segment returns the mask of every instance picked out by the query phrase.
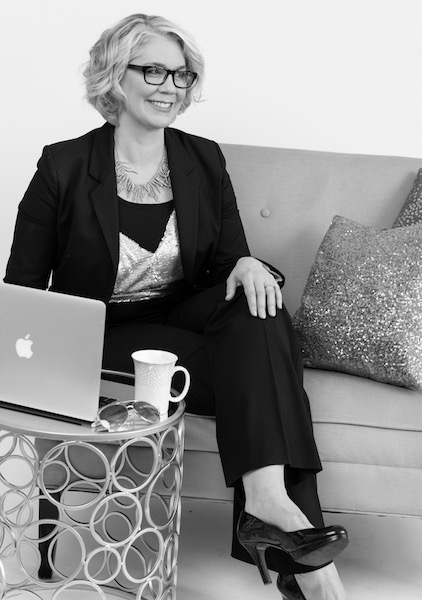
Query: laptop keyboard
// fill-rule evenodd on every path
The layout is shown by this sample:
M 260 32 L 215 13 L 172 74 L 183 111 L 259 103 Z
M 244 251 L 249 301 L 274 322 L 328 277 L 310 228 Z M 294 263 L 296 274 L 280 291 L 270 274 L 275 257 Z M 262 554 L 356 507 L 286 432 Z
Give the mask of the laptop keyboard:
M 118 400 L 117 398 L 113 398 L 105 396 L 100 396 L 99 399 L 99 407 L 100 409 Z

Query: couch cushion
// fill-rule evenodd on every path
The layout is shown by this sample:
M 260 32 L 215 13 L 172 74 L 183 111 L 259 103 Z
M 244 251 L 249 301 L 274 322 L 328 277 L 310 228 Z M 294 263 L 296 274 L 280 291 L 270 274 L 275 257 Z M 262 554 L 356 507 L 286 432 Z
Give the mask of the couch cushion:
M 302 297 L 302 303 L 293 320 L 302 347 L 304 365 L 310 367 L 337 370 L 384 382 L 415 389 L 422 389 L 422 313 L 420 309 L 422 302 L 422 224 L 385 230 L 366 227 L 343 217 L 336 216 L 333 220 L 319 248 Z
M 422 469 L 422 393 L 346 374 L 313 369 L 305 369 L 304 382 L 310 401 L 316 441 L 323 462 L 336 462 L 379 465 Z
M 310 399 L 313 422 L 345 423 L 355 425 L 422 432 L 422 393 L 414 390 L 374 381 L 344 373 L 304 368 L 304 386 Z
M 203 416 L 187 413 L 185 417 L 186 428 L 185 433 L 185 449 L 203 452 L 218 452 L 218 448 L 216 438 L 216 424 L 215 417 L 209 416 Z
M 404 226 L 411 225 L 422 221 L 422 168 L 420 168 L 411 190 L 396 220 L 393 225 L 393 227 Z
M 360 464 L 329 462 L 323 464 L 323 470 L 318 477 L 318 484 L 319 498 L 324 512 L 361 513 L 367 514 L 421 517 L 422 470 Z

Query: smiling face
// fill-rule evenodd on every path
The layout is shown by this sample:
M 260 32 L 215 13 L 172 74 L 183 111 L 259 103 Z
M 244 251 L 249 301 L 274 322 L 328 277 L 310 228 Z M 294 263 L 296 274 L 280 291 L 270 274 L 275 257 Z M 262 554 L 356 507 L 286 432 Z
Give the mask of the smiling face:
M 119 119 L 119 127 L 129 127 L 142 133 L 162 129 L 170 125 L 176 117 L 186 94 L 186 89 L 175 88 L 172 76 L 170 74 L 162 85 L 153 85 L 146 83 L 143 72 L 127 69 L 121 81 L 121 86 L 127 97 L 127 104 Z M 131 60 L 131 64 L 142 66 L 160 66 L 170 70 L 186 70 L 186 62 L 181 48 L 177 42 L 162 37 L 158 37 L 145 44 Z

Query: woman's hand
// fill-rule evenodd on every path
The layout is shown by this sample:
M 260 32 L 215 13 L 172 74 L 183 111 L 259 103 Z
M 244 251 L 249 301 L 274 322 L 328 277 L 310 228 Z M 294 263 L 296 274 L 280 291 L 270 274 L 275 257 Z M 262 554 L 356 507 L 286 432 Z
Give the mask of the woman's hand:
M 230 301 L 235 295 L 237 287 L 243 286 L 251 315 L 266 319 L 267 313 L 271 316 L 275 316 L 277 308 L 282 309 L 282 295 L 281 290 L 274 277 L 263 265 L 260 261 L 252 257 L 242 257 L 238 261 L 228 278 L 226 284 L 226 300 Z

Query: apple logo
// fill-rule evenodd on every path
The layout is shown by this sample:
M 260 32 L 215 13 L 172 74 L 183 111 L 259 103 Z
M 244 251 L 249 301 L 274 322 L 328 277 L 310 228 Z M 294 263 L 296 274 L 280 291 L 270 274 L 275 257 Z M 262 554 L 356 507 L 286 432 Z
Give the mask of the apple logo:
M 33 353 L 31 347 L 33 343 L 29 338 L 31 334 L 27 334 L 24 338 L 19 338 L 16 342 L 15 347 L 16 345 L 16 351 L 19 357 L 28 359 L 32 357 Z

